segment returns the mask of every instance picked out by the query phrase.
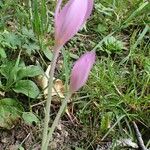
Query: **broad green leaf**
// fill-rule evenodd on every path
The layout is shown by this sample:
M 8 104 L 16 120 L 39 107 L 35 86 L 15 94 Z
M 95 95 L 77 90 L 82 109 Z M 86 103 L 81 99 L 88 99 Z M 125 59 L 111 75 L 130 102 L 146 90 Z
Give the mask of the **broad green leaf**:
M 15 80 L 16 82 L 17 77 L 17 73 L 19 69 L 20 57 L 21 52 L 20 52 L 17 59 L 13 68 L 11 68 L 11 73 L 10 71 L 9 79 L 7 85 L 9 85 L 13 83 Z
M 11 86 L 9 85 L 12 85 L 15 81 L 16 83 L 16 80 L 18 76 L 17 74 L 21 67 L 22 68 L 25 66 L 23 62 L 20 62 L 20 55 L 16 61 L 7 61 L 3 63 L 4 64 L 0 66 L 0 72 L 7 80 L 6 86 L 9 87 Z
M 23 112 L 23 113 L 22 117 L 26 124 L 31 125 L 34 123 L 36 123 L 36 125 L 39 121 L 39 119 L 31 112 Z
M 20 145 L 18 149 L 19 150 L 26 150 Z
M 21 104 L 16 100 L 9 98 L 4 98 L 6 99 L 1 99 L 0 102 L 0 128 L 2 128 L 11 129 L 15 124 L 21 116 L 22 112 L 23 112 L 23 108 Z
M 7 57 L 5 51 L 1 46 L 0 49 L 0 57 L 2 58 L 6 58 Z
M 25 50 L 26 49 L 27 54 L 32 55 L 30 54 L 35 53 L 35 51 L 40 49 L 38 45 L 35 43 L 27 43 L 29 44 L 25 44 L 22 46 Z
M 40 67 L 31 65 L 30 66 L 24 67 L 18 71 L 17 78 L 20 79 L 24 78 L 25 77 L 33 77 L 37 76 L 41 74 L 43 74 L 43 73 Z
M 40 93 L 38 87 L 37 86 L 33 81 L 29 80 L 22 80 L 18 81 L 15 85 L 13 89 L 16 93 L 21 93 L 31 98 L 36 98 L 39 94 Z
M 52 60 L 53 54 L 48 48 L 44 48 L 46 49 L 43 49 L 44 54 L 51 62 Z
M 22 28 L 22 33 L 26 38 L 30 39 L 35 40 L 35 38 L 33 30 L 29 29 L 31 30 L 29 30 L 25 27 Z
M 8 31 L 4 32 L 4 35 L 3 35 L 6 43 L 8 43 L 12 49 L 16 49 L 18 47 L 16 46 L 21 46 L 21 41 L 19 37 L 19 36 L 12 32 L 6 32 Z M 7 45 L 6 44 L 6 46 L 7 46 Z
M 14 68 L 15 62 L 14 61 L 11 61 L 7 62 L 0 66 L 0 72 L 7 80 L 10 76 L 10 72 L 11 73 L 13 66 Z

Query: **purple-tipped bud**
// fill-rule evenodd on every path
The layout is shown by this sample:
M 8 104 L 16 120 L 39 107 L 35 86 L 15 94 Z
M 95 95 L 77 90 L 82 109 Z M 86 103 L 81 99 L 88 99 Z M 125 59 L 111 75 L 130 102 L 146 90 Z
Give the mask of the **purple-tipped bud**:
M 88 18 L 90 15 L 92 11 L 93 5 L 93 1 L 95 0 L 69 0 L 61 10 L 62 0 L 58 0 L 56 9 L 55 14 L 55 44 L 61 46 L 63 45 L 75 35 Z
M 88 78 L 88 76 L 92 67 L 95 62 L 95 58 L 96 58 L 95 52 L 91 51 L 92 52 L 87 52 L 83 55 L 76 61 L 74 65 L 71 73 L 70 86 L 70 92 L 73 93 L 79 90 L 86 82 Z

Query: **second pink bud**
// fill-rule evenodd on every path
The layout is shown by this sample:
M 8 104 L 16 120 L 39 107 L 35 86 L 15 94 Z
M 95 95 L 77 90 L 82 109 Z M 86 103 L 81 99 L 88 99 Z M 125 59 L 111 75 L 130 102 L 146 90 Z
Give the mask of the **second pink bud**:
M 92 52 L 87 52 L 83 55 L 76 61 L 74 65 L 71 73 L 70 86 L 70 92 L 73 93 L 79 90 L 86 82 L 88 78 L 90 71 L 91 70 L 93 65 L 95 62 L 95 52 L 91 51 Z

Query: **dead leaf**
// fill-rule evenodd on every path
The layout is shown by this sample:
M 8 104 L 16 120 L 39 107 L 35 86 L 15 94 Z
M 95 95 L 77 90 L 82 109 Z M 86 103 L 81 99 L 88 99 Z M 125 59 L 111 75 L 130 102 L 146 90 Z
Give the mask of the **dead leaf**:
M 13 31 L 15 32 L 17 29 L 17 27 L 15 23 L 11 21 L 8 21 L 6 22 L 8 27 Z
M 138 145 L 130 139 L 119 139 L 121 140 L 117 140 L 116 145 L 116 146 L 127 147 L 131 147 L 135 149 L 139 148 L 138 147 Z
M 38 78 L 38 82 L 42 89 L 43 89 L 44 97 L 47 98 L 48 92 L 48 82 L 49 74 L 51 67 L 51 66 L 50 64 L 45 72 L 45 75 L 40 75 Z M 52 96 L 59 96 L 60 98 L 64 98 L 64 88 L 65 90 L 62 80 L 58 79 L 55 80 L 55 78 L 53 78 L 54 83 L 53 86 L 52 92 Z
M 65 89 L 63 83 L 60 79 L 56 79 L 54 82 L 54 88 L 52 90 L 52 96 L 59 95 L 60 98 L 64 98 L 64 91 Z
M 5 92 L 0 91 L 0 95 L 4 97 L 5 96 Z

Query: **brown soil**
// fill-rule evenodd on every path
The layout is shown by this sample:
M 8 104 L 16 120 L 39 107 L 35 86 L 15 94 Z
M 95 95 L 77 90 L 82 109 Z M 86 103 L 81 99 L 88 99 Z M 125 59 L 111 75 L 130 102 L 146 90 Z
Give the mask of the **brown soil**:
M 34 134 L 35 130 L 35 128 L 30 127 L 24 124 L 21 123 L 17 125 L 12 129 L 10 130 L 2 130 L 1 128 L 0 133 L 0 150 L 18 150 L 19 145 L 20 146 L 24 147 L 25 150 L 29 150 L 31 146 L 34 146 L 35 140 Z M 37 150 L 39 149 L 34 149 Z
M 40 146 L 41 132 L 38 128 L 39 127 L 30 127 L 24 124 L 21 123 L 17 125 L 12 129 L 10 130 L 0 130 L 0 150 L 18 150 L 19 146 L 21 146 L 26 150 L 40 150 Z M 85 140 L 87 136 L 86 133 L 82 133 L 81 130 L 78 129 L 81 127 L 77 126 L 70 122 L 63 122 L 61 121 L 57 128 L 57 129 L 54 135 L 54 139 L 49 146 L 49 149 L 54 150 L 73 150 L 81 144 L 80 141 Z

